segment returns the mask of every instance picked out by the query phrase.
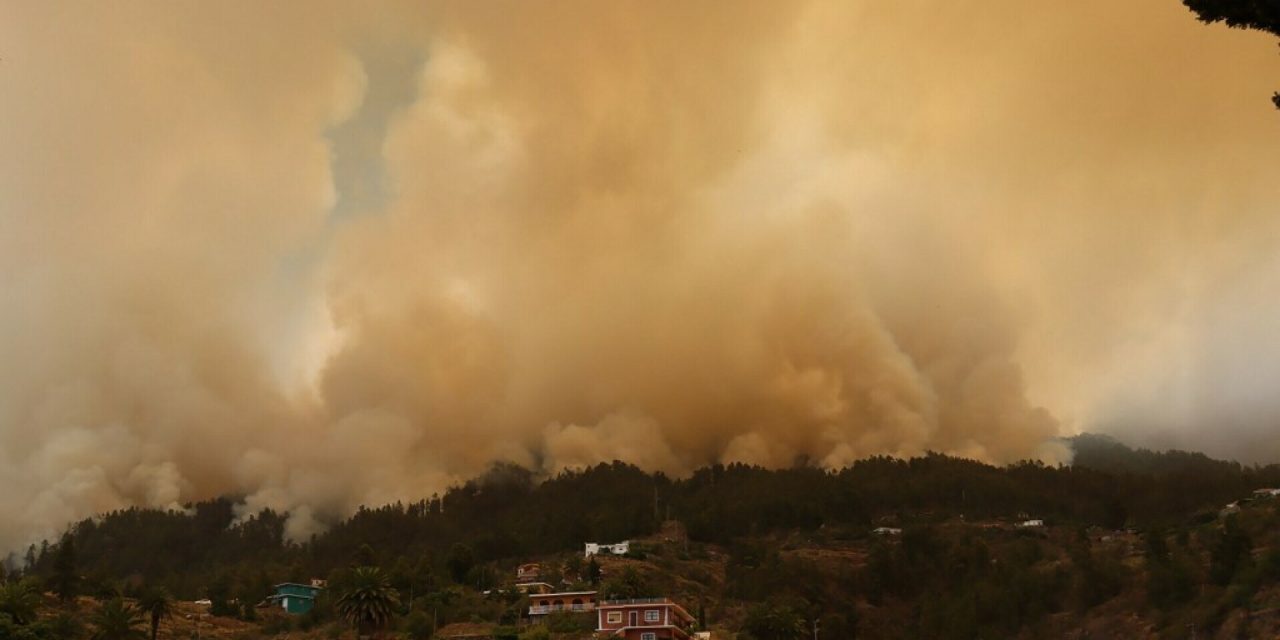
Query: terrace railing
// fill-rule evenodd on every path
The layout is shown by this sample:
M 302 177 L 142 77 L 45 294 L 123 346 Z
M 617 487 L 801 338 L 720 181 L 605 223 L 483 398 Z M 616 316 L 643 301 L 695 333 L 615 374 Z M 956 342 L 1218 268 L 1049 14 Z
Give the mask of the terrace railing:
M 638 605 L 661 604 L 667 604 L 672 602 L 670 598 L 662 597 L 655 597 L 651 598 L 614 599 L 601 601 L 600 605 Z
M 580 603 L 578 604 L 546 605 L 533 605 L 529 607 L 529 615 L 544 615 L 555 612 L 567 611 L 570 612 L 584 612 L 593 611 L 596 606 L 592 603 Z

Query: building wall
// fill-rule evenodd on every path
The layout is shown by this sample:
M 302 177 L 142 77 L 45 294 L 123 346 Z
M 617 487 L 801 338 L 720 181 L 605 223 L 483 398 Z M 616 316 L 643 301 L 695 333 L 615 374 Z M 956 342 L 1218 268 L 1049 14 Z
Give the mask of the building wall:
M 597 629 L 603 631 L 614 631 L 627 627 L 661 627 L 666 626 L 689 627 L 690 621 L 679 614 L 672 603 L 656 603 L 613 606 L 602 609 L 597 609 Z M 656 620 L 650 618 L 656 613 Z M 611 618 L 610 613 L 618 615 Z
M 541 572 L 539 564 L 533 563 L 527 563 L 529 564 L 520 565 L 517 569 L 517 580 L 523 582 L 534 581 L 538 579 Z
M 283 584 L 275 586 L 276 594 L 282 608 L 289 613 L 300 614 L 311 610 L 314 605 L 314 599 L 321 589 L 304 585 Z
M 629 629 L 621 636 L 627 640 L 682 640 L 688 636 L 671 629 L 656 629 L 652 630 L 634 629 Z M 652 633 L 652 638 L 645 635 Z
M 584 556 L 589 557 L 598 553 L 603 553 L 617 555 L 626 555 L 629 551 L 630 540 L 612 544 L 585 543 L 584 548 Z
M 282 599 L 282 608 L 287 612 L 291 614 L 302 614 L 306 613 L 312 609 L 315 601 L 309 598 L 295 597 L 286 597 Z

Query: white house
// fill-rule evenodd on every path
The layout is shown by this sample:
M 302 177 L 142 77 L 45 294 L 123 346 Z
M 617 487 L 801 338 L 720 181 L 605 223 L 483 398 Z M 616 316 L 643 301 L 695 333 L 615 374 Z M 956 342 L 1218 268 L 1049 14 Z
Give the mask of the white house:
M 1275 497 L 1280 496 L 1280 489 L 1274 488 L 1261 488 L 1253 491 L 1254 496 L 1259 498 L 1266 497 Z
M 1043 528 L 1045 525 L 1044 521 L 1040 519 L 1029 519 L 1022 522 L 1016 524 L 1015 526 L 1019 528 Z
M 602 553 L 616 555 L 626 555 L 629 551 L 629 540 L 613 544 L 585 543 L 585 550 L 584 557 L 588 558 L 594 555 Z
M 903 532 L 900 528 L 886 527 L 878 527 L 872 530 L 872 532 L 877 535 L 888 536 L 895 536 L 899 535 Z

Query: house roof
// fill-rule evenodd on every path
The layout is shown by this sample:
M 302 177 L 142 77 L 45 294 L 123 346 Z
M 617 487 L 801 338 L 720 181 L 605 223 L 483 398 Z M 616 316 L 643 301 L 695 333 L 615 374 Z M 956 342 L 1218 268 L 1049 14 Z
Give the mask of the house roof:
M 572 596 L 595 595 L 599 592 L 595 591 L 578 591 L 576 592 L 560 592 L 541 594 L 536 594 L 530 597 L 544 598 L 557 597 Z
M 295 583 L 289 582 L 285 582 L 274 585 L 273 588 L 279 589 L 279 588 L 288 586 L 305 588 L 306 589 L 321 590 L 324 588 L 308 584 Z
M 596 605 L 596 611 L 617 610 L 642 607 L 669 607 L 688 620 L 694 620 L 693 616 L 682 606 L 669 598 L 643 598 L 623 600 L 606 600 Z
M 266 600 L 270 601 L 277 600 L 290 599 L 311 600 L 315 600 L 314 596 L 297 594 L 275 594 L 267 597 Z

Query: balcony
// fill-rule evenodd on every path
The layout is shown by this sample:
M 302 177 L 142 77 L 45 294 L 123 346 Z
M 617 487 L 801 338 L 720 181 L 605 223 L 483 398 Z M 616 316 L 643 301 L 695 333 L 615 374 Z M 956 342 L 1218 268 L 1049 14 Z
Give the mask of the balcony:
M 671 599 L 664 597 L 657 597 L 655 598 L 641 598 L 627 599 L 607 600 L 601 601 L 600 606 L 606 606 L 635 605 L 643 605 L 666 604 L 672 603 Z
M 556 612 L 564 612 L 579 613 L 593 611 L 595 607 L 594 603 L 582 603 L 578 604 L 548 605 L 534 605 L 529 607 L 529 615 L 545 615 Z

